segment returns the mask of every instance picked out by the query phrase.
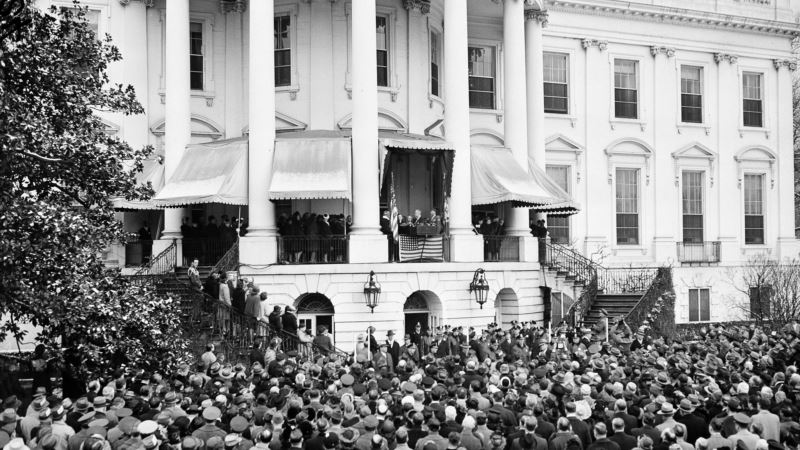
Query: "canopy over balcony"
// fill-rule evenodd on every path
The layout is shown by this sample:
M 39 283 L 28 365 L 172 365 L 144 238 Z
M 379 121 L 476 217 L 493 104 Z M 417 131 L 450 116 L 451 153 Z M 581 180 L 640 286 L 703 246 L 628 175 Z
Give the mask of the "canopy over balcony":
M 273 173 L 268 197 L 272 200 L 303 199 L 352 199 L 352 173 L 351 140 L 341 132 L 333 131 L 304 131 L 300 132 L 280 134 L 276 140 L 272 169 Z
M 246 205 L 248 201 L 247 187 L 248 183 L 247 153 L 248 149 L 248 138 L 237 138 L 187 146 L 177 168 L 165 185 L 152 200 L 155 205 L 161 207 L 178 207 L 191 204 L 216 203 L 238 205 Z
M 517 207 L 545 207 L 559 203 L 560 199 L 554 196 L 540 182 L 541 177 L 535 177 L 525 171 L 515 159 L 510 149 L 499 147 L 489 147 L 471 146 L 471 165 L 472 205 L 478 205 L 495 204 L 508 202 Z
M 580 209 L 580 205 L 572 199 L 572 197 L 553 180 L 530 158 L 528 162 L 529 168 L 529 172 L 533 177 L 547 192 L 552 197 L 556 199 L 556 202 L 546 205 L 536 206 L 532 209 L 537 212 L 546 213 L 550 216 L 566 216 L 576 214 Z
M 164 167 L 159 159 L 148 159 L 143 162 L 143 170 L 135 176 L 137 184 L 144 185 L 151 183 L 152 188 L 156 193 L 164 187 Z M 140 201 L 128 200 L 123 197 L 114 197 L 112 201 L 114 209 L 123 211 L 128 210 L 157 210 L 161 208 L 149 201 Z

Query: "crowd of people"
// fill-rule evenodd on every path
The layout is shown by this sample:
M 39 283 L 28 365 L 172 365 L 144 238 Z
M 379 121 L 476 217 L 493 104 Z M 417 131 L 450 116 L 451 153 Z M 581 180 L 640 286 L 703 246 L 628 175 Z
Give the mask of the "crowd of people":
M 341 214 L 321 214 L 306 212 L 301 214 L 297 211 L 290 216 L 284 213 L 279 216 L 277 222 L 277 228 L 283 242 L 279 257 L 281 262 L 292 263 L 341 262 L 346 261 L 347 247 L 344 243 L 344 237 L 349 234 L 352 223 L 352 217 Z
M 649 336 L 647 327 L 637 329 L 634 342 L 607 340 L 595 330 L 558 328 L 551 335 L 531 321 L 503 328 L 491 323 L 485 330 L 445 327 L 426 334 L 419 327 L 398 341 L 391 329 L 384 340 L 371 328 L 350 355 L 316 353 L 306 358 L 294 350 L 285 351 L 277 340 L 253 347 L 247 363 L 228 362 L 211 347 L 192 365 L 181 365 L 166 373 L 147 373 L 133 366 L 109 368 L 105 376 L 77 386 L 34 382 L 32 401 L 20 402 L 25 395 L 10 373 L 2 374 L 4 399 L 0 419 L 0 446 L 5 450 L 208 450 L 212 449 L 313 450 L 759 450 L 797 449 L 800 441 L 800 372 L 800 324 L 795 322 L 772 332 L 755 327 L 715 326 L 673 340 Z M 283 327 L 286 314 L 277 314 Z M 266 320 L 278 327 L 272 314 Z
M 187 267 L 193 257 L 199 259 L 201 265 L 214 265 L 234 243 L 238 236 L 244 236 L 247 232 L 247 218 L 231 218 L 227 215 L 220 216 L 221 223 L 217 224 L 217 218 L 211 214 L 206 220 L 202 218 L 195 220 L 185 217 L 181 226 L 181 231 L 183 247 L 183 253 L 186 259 L 184 263 Z

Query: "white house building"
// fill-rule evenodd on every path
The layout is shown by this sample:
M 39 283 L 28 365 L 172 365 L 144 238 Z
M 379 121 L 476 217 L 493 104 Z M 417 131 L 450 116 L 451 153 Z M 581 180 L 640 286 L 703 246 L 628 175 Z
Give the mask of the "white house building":
M 144 175 L 159 191 L 149 205 L 120 205 L 125 226 L 134 233 L 146 219 L 157 232 L 154 255 L 178 239 L 178 251 L 191 258 L 198 247 L 180 244 L 182 218 L 247 216 L 247 234 L 239 240 L 239 272 L 269 292 L 271 303 L 298 305 L 303 323 L 331 325 L 338 345 L 346 345 L 370 323 L 380 331 L 406 329 L 415 322 L 483 326 L 493 320 L 543 320 L 542 286 L 548 286 L 559 300 L 554 315 L 580 295 L 580 289 L 541 269 L 537 244 L 529 230 L 529 211 L 578 214 L 547 217 L 550 239 L 609 267 L 673 267 L 677 322 L 747 319 L 736 305 L 747 304 L 737 273 L 757 253 L 780 259 L 798 256 L 800 245 L 794 237 L 792 98 L 792 39 L 800 34 L 787 0 L 282 0 L 84 0 L 99 31 L 110 33 L 126 59 L 111 68 L 112 80 L 133 84 L 147 115 L 105 118 L 111 131 L 134 145 L 154 144 L 164 164 L 151 163 Z M 293 211 L 352 215 L 352 228 L 339 247 L 318 248 L 317 264 L 296 264 L 297 242 L 278 236 L 280 215 Z M 433 251 L 432 262 L 389 262 L 389 245 L 380 230 L 381 211 L 394 204 L 402 215 L 437 208 L 446 221 L 443 236 L 413 239 L 405 253 Z M 488 214 L 504 218 L 507 237 L 488 242 L 473 232 L 473 219 Z M 373 313 L 364 304 L 363 286 L 372 270 L 383 289 Z M 468 286 L 480 268 L 489 284 L 489 302 L 479 306 Z M 120 247 L 108 257 L 125 265 L 125 253 Z

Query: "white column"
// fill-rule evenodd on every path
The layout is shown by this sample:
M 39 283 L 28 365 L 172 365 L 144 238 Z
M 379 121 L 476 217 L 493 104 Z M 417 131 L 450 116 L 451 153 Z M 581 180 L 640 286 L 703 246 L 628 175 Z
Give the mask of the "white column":
M 451 244 L 451 261 L 482 261 L 483 257 L 482 239 L 472 232 L 471 219 L 471 178 L 470 115 L 469 110 L 467 4 L 466 0 L 444 0 L 444 18 L 443 57 L 444 80 L 443 91 L 445 103 L 444 124 L 447 139 L 456 148 L 453 166 L 451 195 L 449 203 Z
M 277 247 L 274 206 L 267 196 L 272 174 L 272 164 L 275 141 L 275 101 L 274 58 L 271 46 L 274 39 L 274 6 L 272 1 L 251 1 L 249 5 L 249 122 L 248 175 L 248 231 L 240 246 L 240 261 L 245 264 L 265 264 L 274 263 L 277 259 Z
M 524 0 L 504 0 L 503 17 L 503 44 L 504 48 L 503 59 L 504 68 L 503 72 L 504 90 L 504 139 L 506 147 L 510 148 L 516 160 L 524 170 L 528 172 L 528 151 L 526 127 L 527 116 L 526 93 Z M 519 236 L 530 236 L 530 232 L 528 216 L 528 208 L 510 208 L 511 213 L 506 223 L 507 234 Z
M 388 248 L 386 239 L 379 231 L 379 182 L 376 173 L 379 160 L 378 142 L 376 49 L 375 28 L 376 6 L 374 0 L 357 0 L 352 3 L 352 25 L 351 29 L 352 55 L 351 61 L 352 85 L 352 118 L 353 216 L 353 223 L 350 244 L 350 262 L 385 262 L 388 258 Z
M 792 71 L 797 68 L 795 62 L 788 60 L 777 60 L 774 62 L 777 70 L 777 90 L 778 112 L 777 116 L 778 142 L 777 153 L 778 153 L 776 182 L 779 196 L 778 207 L 774 210 L 778 211 L 778 236 L 777 241 L 779 258 L 797 258 L 800 251 L 800 242 L 794 238 L 795 216 L 790 212 L 794 211 L 794 189 L 792 100 Z
M 148 101 L 149 96 L 147 53 L 148 47 L 147 34 L 147 8 L 143 1 L 131 1 L 124 9 L 124 36 L 122 52 L 124 58 L 122 62 L 124 66 L 125 82 L 133 86 L 137 94 L 137 99 L 144 109 L 146 113 L 149 112 Z M 122 116 L 122 124 L 123 139 L 134 148 L 139 148 L 148 144 L 149 131 L 148 126 L 147 114 Z
M 735 55 L 718 53 L 714 55 L 717 64 L 718 108 L 718 129 L 724 131 L 717 134 L 719 154 L 718 175 L 715 182 L 718 199 L 719 232 L 718 239 L 721 243 L 720 253 L 723 261 L 735 261 L 742 260 L 740 249 L 744 242 L 743 229 L 743 205 L 740 199 L 741 192 L 738 183 L 738 167 L 733 157 L 736 149 L 741 147 L 740 139 L 737 132 L 740 121 L 739 115 L 741 110 L 736 93 L 741 91 L 739 84 L 737 64 L 739 58 Z M 735 201 L 730 201 L 730 193 L 735 193 Z
M 246 124 L 243 119 L 245 99 L 243 93 L 244 88 L 243 63 L 243 12 L 230 10 L 224 12 L 225 22 L 225 121 L 226 138 L 233 138 L 241 136 L 243 128 Z
M 190 88 L 190 62 L 189 0 L 173 0 L 167 3 L 165 49 L 168 56 L 166 63 L 165 85 L 166 91 L 165 134 L 164 138 L 165 150 L 164 166 L 165 170 L 165 179 L 169 180 L 178 165 L 186 147 L 190 142 L 191 135 Z M 180 229 L 183 209 L 167 208 L 165 212 L 165 225 L 162 239 L 181 238 Z
M 663 264 L 676 259 L 677 255 L 676 244 L 678 234 L 676 229 L 682 212 L 677 189 L 674 171 L 668 169 L 673 163 L 671 149 L 660 146 L 655 149 L 652 166 L 663 170 L 653 170 L 652 176 L 655 189 L 655 197 L 659 203 L 655 210 L 653 250 L 656 264 Z M 668 89 L 655 89 L 653 110 L 657 112 L 653 125 L 654 142 L 669 142 L 675 133 L 673 118 L 677 117 L 678 111 L 674 93 Z M 671 48 L 651 46 L 651 54 L 654 58 L 654 86 L 677 86 L 674 59 L 675 50 Z

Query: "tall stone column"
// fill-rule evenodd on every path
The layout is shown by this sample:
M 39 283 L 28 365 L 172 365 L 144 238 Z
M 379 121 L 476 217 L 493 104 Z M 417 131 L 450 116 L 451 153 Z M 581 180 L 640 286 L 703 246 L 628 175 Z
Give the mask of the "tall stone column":
M 190 31 L 189 0 L 174 0 L 167 3 L 166 11 L 165 42 L 166 59 L 165 76 L 166 101 L 165 114 L 165 156 L 164 161 L 165 179 L 169 180 L 176 169 L 191 138 L 190 77 Z M 165 210 L 163 239 L 169 240 L 181 237 L 180 227 L 183 214 L 182 209 L 168 208 Z M 158 249 L 154 244 L 154 255 Z
M 654 238 L 653 245 L 654 258 L 657 264 L 665 264 L 677 257 L 676 249 L 678 217 L 681 212 L 681 202 L 676 203 L 675 171 L 667 170 L 673 163 L 670 148 L 662 146 L 657 148 L 654 156 L 653 166 L 664 170 L 654 170 L 652 176 L 658 201 L 664 203 L 655 208 Z M 653 110 L 658 112 L 654 121 L 653 130 L 655 137 L 654 142 L 669 142 L 674 133 L 674 124 L 672 118 L 677 116 L 675 96 L 669 89 L 655 89 Z M 675 48 L 651 46 L 651 54 L 654 59 L 654 86 L 676 86 L 676 71 L 674 65 Z M 667 118 L 667 120 L 657 120 L 660 118 Z
M 386 239 L 379 231 L 379 195 L 380 190 L 378 177 L 374 175 L 379 162 L 377 104 L 377 54 L 375 34 L 376 6 L 374 0 L 362 0 L 352 2 L 352 25 L 351 29 L 352 57 L 352 112 L 353 198 L 353 223 L 350 241 L 350 262 L 384 262 L 388 260 L 388 247 Z
M 267 198 L 272 175 L 272 164 L 275 141 L 275 101 L 274 58 L 271 45 L 274 39 L 274 6 L 272 1 L 251 1 L 249 5 L 249 139 L 248 162 L 248 231 L 240 247 L 240 259 L 243 264 L 265 264 L 274 263 L 277 259 L 277 246 L 274 204 Z
M 740 249 L 744 242 L 743 234 L 739 243 L 740 228 L 743 228 L 743 205 L 741 201 L 722 201 L 723 195 L 733 192 L 739 192 L 740 187 L 738 183 L 738 168 L 734 158 L 735 149 L 741 148 L 741 140 L 737 132 L 740 121 L 739 115 L 741 110 L 736 93 L 742 89 L 739 85 L 737 65 L 739 57 L 731 54 L 715 53 L 714 58 L 717 64 L 718 108 L 718 129 L 723 131 L 717 134 L 719 154 L 718 174 L 717 179 L 718 188 L 715 190 L 719 196 L 718 207 L 719 226 L 718 239 L 721 244 L 720 252 L 723 260 L 737 260 L 742 259 Z
M 776 179 L 779 199 L 777 208 L 779 225 L 777 238 L 778 254 L 780 258 L 797 258 L 800 251 L 800 242 L 794 237 L 795 225 L 794 215 L 789 211 L 794 211 L 794 186 L 792 108 L 792 73 L 797 67 L 796 62 L 789 60 L 775 60 L 774 65 L 777 71 L 778 98 L 777 151 L 778 155 Z
M 444 0 L 444 41 L 443 46 L 444 68 L 444 82 L 443 91 L 445 104 L 444 125 L 447 140 L 455 146 L 455 151 L 449 207 L 450 217 L 451 251 L 451 260 L 462 262 L 483 261 L 483 240 L 472 232 L 471 215 L 471 166 L 468 61 L 467 2 L 463 0 Z
M 134 148 L 140 148 L 148 144 L 149 131 L 147 113 L 149 113 L 148 100 L 149 89 L 148 85 L 147 42 L 147 2 L 142 0 L 123 3 L 124 9 L 124 38 L 122 51 L 124 68 L 125 81 L 133 86 L 138 95 L 137 99 L 145 110 L 145 114 L 122 116 L 122 125 L 123 139 Z

